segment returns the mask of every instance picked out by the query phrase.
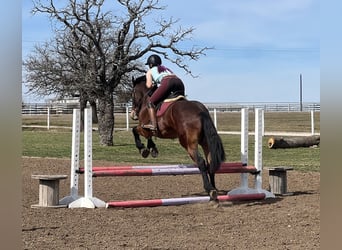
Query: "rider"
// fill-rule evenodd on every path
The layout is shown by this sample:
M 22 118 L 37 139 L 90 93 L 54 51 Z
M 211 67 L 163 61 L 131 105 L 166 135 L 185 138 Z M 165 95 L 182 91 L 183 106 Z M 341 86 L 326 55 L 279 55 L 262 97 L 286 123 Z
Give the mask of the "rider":
M 149 69 L 146 74 L 146 84 L 147 88 L 152 88 L 155 84 L 159 86 L 151 96 L 149 101 L 147 105 L 148 111 L 150 118 L 151 123 L 143 126 L 145 128 L 147 128 L 155 132 L 157 129 L 157 124 L 155 106 L 169 96 L 172 92 L 178 95 L 185 95 L 185 90 L 183 82 L 169 69 L 162 65 L 162 60 L 157 54 L 153 54 L 148 57 L 146 65 L 148 65 Z

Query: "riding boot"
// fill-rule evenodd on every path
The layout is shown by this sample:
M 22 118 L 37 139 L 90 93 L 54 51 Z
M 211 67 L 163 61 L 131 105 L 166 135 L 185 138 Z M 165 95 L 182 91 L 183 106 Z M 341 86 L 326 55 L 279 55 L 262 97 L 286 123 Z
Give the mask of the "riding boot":
M 148 106 L 148 111 L 150 118 L 150 124 L 147 124 L 143 126 L 143 127 L 151 130 L 155 132 L 156 130 L 157 132 L 157 126 L 156 113 L 155 108 L 151 105 Z

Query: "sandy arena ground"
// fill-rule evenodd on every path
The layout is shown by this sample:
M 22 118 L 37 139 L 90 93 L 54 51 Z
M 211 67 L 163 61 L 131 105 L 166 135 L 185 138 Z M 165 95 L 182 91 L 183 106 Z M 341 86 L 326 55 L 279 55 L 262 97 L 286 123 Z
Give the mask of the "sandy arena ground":
M 62 159 L 22 158 L 22 183 L 23 191 L 22 226 L 22 249 L 167 249 L 299 249 L 320 249 L 320 173 L 288 171 L 288 191 L 294 194 L 290 196 L 285 196 L 259 201 L 237 202 L 221 202 L 219 206 L 208 203 L 178 206 L 145 208 L 113 209 L 98 208 L 94 209 L 75 209 L 61 208 L 57 209 L 31 208 L 31 205 L 38 203 L 39 195 L 38 180 L 30 178 L 32 174 L 67 174 L 70 178 L 70 159 Z M 100 177 L 93 179 L 94 196 L 104 201 L 115 200 L 167 198 L 195 195 L 203 191 L 201 178 L 198 174 L 188 176 Z M 238 174 L 217 175 L 217 188 L 227 191 L 239 186 L 240 178 Z M 70 179 L 60 181 L 60 198 L 68 195 Z M 264 188 L 268 189 L 268 172 L 264 170 L 263 183 Z M 94 161 L 94 165 L 110 165 L 111 163 Z M 83 178 L 80 178 L 80 184 L 83 184 Z M 81 185 L 81 195 L 84 187 Z

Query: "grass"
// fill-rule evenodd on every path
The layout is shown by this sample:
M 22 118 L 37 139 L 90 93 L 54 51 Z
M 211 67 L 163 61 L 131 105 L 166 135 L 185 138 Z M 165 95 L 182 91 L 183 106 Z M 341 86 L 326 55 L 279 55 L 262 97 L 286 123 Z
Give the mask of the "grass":
M 155 139 L 157 145 L 159 150 L 159 158 L 142 158 L 135 147 L 133 137 L 131 131 L 116 131 L 114 134 L 114 147 L 104 147 L 99 145 L 99 138 L 96 132 L 93 133 L 93 160 L 103 160 L 110 161 L 117 164 L 128 163 L 137 165 L 142 164 L 188 164 L 192 163 L 186 152 L 180 145 L 177 139 L 173 140 Z M 41 130 L 23 129 L 23 142 L 22 152 L 23 156 L 36 157 L 46 157 L 71 158 L 71 131 L 65 130 Z M 268 149 L 267 144 L 268 137 L 263 137 L 263 167 L 287 166 L 291 166 L 300 171 L 320 171 L 320 148 L 303 148 L 281 149 Z M 227 161 L 240 161 L 240 135 L 220 135 L 227 155 Z M 249 164 L 253 164 L 254 158 L 254 137 L 250 135 L 249 142 Z M 83 143 L 81 143 L 81 158 L 83 157 Z

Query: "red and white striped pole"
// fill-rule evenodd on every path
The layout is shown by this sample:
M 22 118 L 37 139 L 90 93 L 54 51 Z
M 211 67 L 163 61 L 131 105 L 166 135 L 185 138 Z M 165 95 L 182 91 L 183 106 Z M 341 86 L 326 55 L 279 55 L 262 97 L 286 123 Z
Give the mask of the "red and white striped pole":
M 205 203 L 210 201 L 210 196 L 196 196 L 198 197 L 193 197 L 171 198 L 159 199 L 145 200 L 141 200 L 119 201 L 111 201 L 106 204 L 106 208 L 124 208 L 145 207 L 168 206 L 183 205 L 188 204 L 201 203 Z M 254 194 L 248 194 L 226 195 L 218 196 L 218 201 L 234 201 L 255 200 L 260 200 L 265 198 L 265 194 L 261 193 L 256 193 Z

